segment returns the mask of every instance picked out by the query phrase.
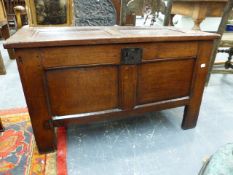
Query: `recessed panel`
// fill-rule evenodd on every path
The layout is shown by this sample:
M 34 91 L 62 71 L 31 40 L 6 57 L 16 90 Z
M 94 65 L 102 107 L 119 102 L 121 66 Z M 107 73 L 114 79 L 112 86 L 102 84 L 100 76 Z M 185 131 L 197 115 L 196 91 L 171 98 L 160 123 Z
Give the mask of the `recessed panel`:
M 112 109 L 116 108 L 118 105 L 118 72 L 117 74 L 118 69 L 115 67 L 98 66 L 100 67 L 78 68 L 71 69 L 57 70 L 47 71 L 47 82 L 49 94 L 48 93 L 52 114 L 60 116 L 58 115 L 76 114 L 80 113 L 100 111 Z
M 164 61 L 153 63 L 140 65 L 138 69 L 138 75 L 137 96 L 137 104 L 142 104 L 159 101 L 188 96 L 190 91 L 194 61 L 192 58 L 187 60 L 171 61 Z

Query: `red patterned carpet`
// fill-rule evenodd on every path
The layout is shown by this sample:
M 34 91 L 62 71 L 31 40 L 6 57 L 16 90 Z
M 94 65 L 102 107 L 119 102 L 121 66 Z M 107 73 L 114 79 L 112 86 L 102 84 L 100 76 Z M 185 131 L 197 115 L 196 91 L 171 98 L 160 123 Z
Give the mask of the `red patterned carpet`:
M 0 111 L 0 116 L 2 120 L 3 124 L 5 128 L 5 132 L 0 133 L 0 175 L 67 175 L 66 156 L 66 130 L 63 128 L 58 128 L 57 132 L 58 140 L 58 148 L 57 152 L 49 154 L 39 154 L 35 143 L 32 130 L 29 116 L 26 108 L 19 109 L 15 109 Z

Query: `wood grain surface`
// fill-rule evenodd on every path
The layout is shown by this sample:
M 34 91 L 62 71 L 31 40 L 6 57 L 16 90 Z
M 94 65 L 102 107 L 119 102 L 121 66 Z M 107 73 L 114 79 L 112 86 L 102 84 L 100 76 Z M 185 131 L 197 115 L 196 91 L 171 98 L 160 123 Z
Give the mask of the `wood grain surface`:
M 44 47 L 59 46 L 82 45 L 93 45 L 97 44 L 120 43 L 132 43 L 149 42 L 172 41 L 179 41 L 208 40 L 215 39 L 219 37 L 217 34 L 212 34 L 199 31 L 182 30 L 171 27 L 133 27 L 123 26 L 101 27 L 46 27 L 42 28 L 36 27 L 28 27 L 26 26 L 21 29 L 14 35 L 4 43 L 4 48 L 23 48 Z

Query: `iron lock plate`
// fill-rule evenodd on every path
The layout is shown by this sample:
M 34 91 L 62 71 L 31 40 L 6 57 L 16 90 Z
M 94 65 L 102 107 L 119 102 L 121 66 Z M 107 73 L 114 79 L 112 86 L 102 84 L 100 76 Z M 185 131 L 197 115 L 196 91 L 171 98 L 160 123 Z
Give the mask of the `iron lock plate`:
M 141 63 L 143 51 L 142 48 L 122 48 L 121 53 L 121 64 L 131 65 L 134 64 L 139 64 Z

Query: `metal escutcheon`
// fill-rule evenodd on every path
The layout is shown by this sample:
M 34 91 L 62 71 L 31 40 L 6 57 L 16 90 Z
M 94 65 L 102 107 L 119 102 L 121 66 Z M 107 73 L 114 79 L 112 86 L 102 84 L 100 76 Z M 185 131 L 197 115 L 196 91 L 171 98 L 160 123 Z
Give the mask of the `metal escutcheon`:
M 125 64 L 129 65 L 134 64 L 139 64 L 141 63 L 143 51 L 142 48 L 122 48 L 121 53 L 122 54 L 121 57 L 121 64 Z

